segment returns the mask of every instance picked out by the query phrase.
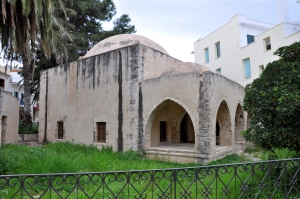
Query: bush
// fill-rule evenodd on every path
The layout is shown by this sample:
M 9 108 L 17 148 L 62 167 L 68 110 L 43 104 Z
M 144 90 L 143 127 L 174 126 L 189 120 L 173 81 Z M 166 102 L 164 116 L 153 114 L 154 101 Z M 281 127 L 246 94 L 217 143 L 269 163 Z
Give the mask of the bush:
M 38 130 L 39 126 L 38 125 L 26 126 L 23 125 L 22 120 L 19 124 L 19 134 L 31 134 L 38 133 Z
M 300 152 L 300 128 L 299 130 L 300 122 L 299 118 L 300 108 L 300 57 L 299 53 L 300 49 L 300 42 L 296 42 L 289 46 L 279 48 L 274 54 L 280 57 L 279 60 L 269 63 L 259 78 L 255 79 L 252 83 L 247 85 L 245 89 L 245 95 L 243 109 L 248 112 L 250 119 L 250 128 L 243 132 L 245 139 L 264 149 L 271 150 L 275 148 L 286 148 L 292 151 L 296 151 Z

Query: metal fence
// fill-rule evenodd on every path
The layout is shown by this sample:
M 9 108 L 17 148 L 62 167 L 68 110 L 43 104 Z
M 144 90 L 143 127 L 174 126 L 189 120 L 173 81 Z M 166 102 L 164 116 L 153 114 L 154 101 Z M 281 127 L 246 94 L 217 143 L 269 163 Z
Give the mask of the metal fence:
M 291 198 L 300 198 L 299 184 L 300 180 L 300 158 L 295 159 L 281 160 L 236 164 L 168 169 L 129 171 L 107 172 L 79 173 L 16 175 L 8 175 L 0 176 L 0 198 L 88 198 L 132 198 L 136 199 L 157 198 L 163 199 L 180 198 L 217 198 Z

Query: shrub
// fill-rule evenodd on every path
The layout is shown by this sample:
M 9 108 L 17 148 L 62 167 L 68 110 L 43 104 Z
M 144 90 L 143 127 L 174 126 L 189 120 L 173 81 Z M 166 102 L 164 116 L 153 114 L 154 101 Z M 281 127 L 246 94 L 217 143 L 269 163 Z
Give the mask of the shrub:
M 28 126 L 23 125 L 22 120 L 19 124 L 19 134 L 31 134 L 38 133 L 38 130 L 39 126 L 38 125 Z
M 296 42 L 292 45 L 279 48 L 274 54 L 280 57 L 280 59 L 269 63 L 259 78 L 255 79 L 252 83 L 247 85 L 245 89 L 245 95 L 243 108 L 250 116 L 250 128 L 243 133 L 246 140 L 268 150 L 272 150 L 275 148 L 287 148 L 290 150 L 300 152 L 300 128 L 299 130 L 300 122 L 299 118 L 300 108 L 300 57 L 299 53 L 300 49 L 300 42 Z

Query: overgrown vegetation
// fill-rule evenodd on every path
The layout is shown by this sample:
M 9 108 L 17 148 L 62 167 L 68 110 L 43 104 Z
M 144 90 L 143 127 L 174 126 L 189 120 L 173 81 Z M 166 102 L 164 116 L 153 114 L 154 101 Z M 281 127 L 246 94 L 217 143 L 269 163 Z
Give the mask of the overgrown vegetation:
M 21 120 L 19 123 L 19 134 L 33 134 L 38 133 L 38 127 L 40 126 L 36 125 L 28 126 L 23 125 L 23 123 Z
M 259 78 L 255 79 L 252 83 L 246 86 L 245 91 L 245 95 L 243 108 L 247 111 L 250 116 L 250 127 L 244 134 L 245 139 L 263 148 L 271 151 L 277 148 L 287 148 L 290 150 L 300 152 L 300 119 L 299 121 L 300 110 L 300 42 L 296 42 L 292 45 L 279 48 L 274 54 L 280 57 L 279 60 L 269 63 L 264 71 Z
M 29 147 L 25 145 L 3 145 L 0 149 L 0 175 L 7 174 L 62 173 L 93 172 L 115 171 L 126 170 L 142 170 L 166 168 L 180 168 L 192 166 L 200 166 L 195 164 L 182 164 L 149 160 L 145 159 L 136 152 L 132 150 L 122 153 L 112 151 L 112 148 L 108 147 L 99 150 L 94 146 L 89 146 L 62 142 L 60 143 L 52 143 L 38 147 Z M 227 197 L 235 197 L 244 192 L 243 197 L 253 197 L 256 193 L 260 193 L 260 196 L 268 198 L 273 190 L 272 183 L 272 179 L 280 174 L 274 169 L 267 173 L 270 168 L 267 164 L 260 165 L 253 174 L 250 164 L 245 167 L 241 164 L 236 174 L 233 166 L 223 167 L 212 167 L 200 170 L 196 182 L 195 180 L 195 170 L 184 170 L 178 171 L 176 180 L 179 196 L 183 188 L 188 188 L 191 198 L 196 198 L 195 194 L 197 189 L 198 197 L 202 198 L 202 192 L 207 186 L 211 191 L 210 198 L 218 198 L 225 195 L 223 190 L 228 189 Z M 104 177 L 96 175 L 90 178 L 86 175 L 80 177 L 79 183 L 81 188 L 74 189 L 76 179 L 70 175 L 64 180 L 59 177 L 54 177 L 52 183 L 56 190 L 56 192 L 49 193 L 48 184 L 43 182 L 48 180 L 41 178 L 37 181 L 29 177 L 24 185 L 28 192 L 23 194 L 29 193 L 37 197 L 44 193 L 43 198 L 55 198 L 57 192 L 66 198 L 70 194 L 69 198 L 86 198 L 82 190 L 91 195 L 97 191 Z M 117 197 L 132 198 L 136 193 L 146 189 L 142 196 L 148 198 L 153 194 L 154 198 L 159 196 L 162 190 L 167 190 L 172 192 L 169 187 L 170 183 L 174 183 L 170 172 L 162 173 L 158 172 L 151 178 L 151 172 L 146 172 L 140 176 L 137 174 L 131 174 L 130 183 Z M 94 197 L 99 198 L 109 198 L 113 196 L 110 191 L 117 193 L 124 188 L 124 184 L 126 181 L 126 174 L 122 174 L 116 178 L 114 175 L 105 175 L 105 186 L 101 184 L 101 190 L 97 192 Z M 212 162 L 207 165 L 241 163 L 239 162 L 250 161 L 244 157 L 233 154 Z M 23 196 L 18 188 L 18 179 L 12 179 L 9 183 L 16 183 L 17 187 L 5 187 L 0 193 L 0 197 L 7 198 L 11 198 L 15 193 L 17 198 Z M 282 157 L 287 154 L 294 155 L 286 149 L 282 151 L 276 149 L 275 153 Z M 249 153 L 264 152 L 261 148 L 253 147 L 246 150 Z M 284 185 L 273 195 L 280 198 Z M 265 185 L 264 192 L 261 193 L 259 183 L 263 180 Z M 155 181 L 148 187 L 150 179 Z M 248 186 L 247 190 L 242 191 L 244 186 Z M 0 186 L 3 185 L 4 181 L 0 181 Z M 269 174 L 265 180 L 265 173 Z M 219 176 L 214 175 L 216 170 Z M 237 175 L 234 181 L 233 175 Z M 290 164 L 291 168 L 294 169 L 292 164 Z M 252 180 L 248 180 L 250 175 Z M 289 175 L 295 173 L 292 171 Z M 215 192 L 219 193 L 218 197 Z M 151 186 L 155 186 L 152 190 Z

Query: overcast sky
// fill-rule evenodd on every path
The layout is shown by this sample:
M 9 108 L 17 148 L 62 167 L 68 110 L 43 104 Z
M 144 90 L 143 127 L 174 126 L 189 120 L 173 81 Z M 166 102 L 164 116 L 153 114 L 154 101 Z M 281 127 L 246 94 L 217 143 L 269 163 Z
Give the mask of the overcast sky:
M 204 37 L 218 28 L 230 21 L 232 17 L 238 14 L 244 15 L 248 18 L 273 24 L 278 23 L 278 13 L 277 0 L 114 0 L 117 10 L 117 14 L 112 21 L 123 14 L 129 14 L 132 24 L 136 26 L 137 34 L 147 37 L 160 44 L 172 56 L 182 61 L 194 61 L 194 57 L 191 53 L 193 50 L 193 42 L 200 37 Z M 287 0 L 289 2 L 290 20 L 300 20 L 300 5 L 294 0 Z M 112 23 L 104 23 L 103 26 L 106 30 L 112 28 Z

